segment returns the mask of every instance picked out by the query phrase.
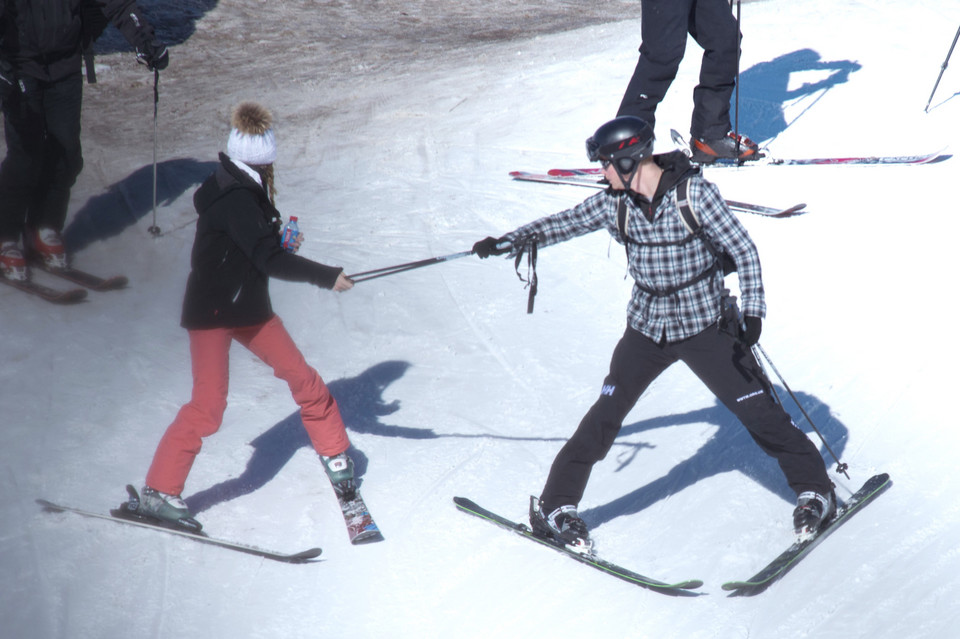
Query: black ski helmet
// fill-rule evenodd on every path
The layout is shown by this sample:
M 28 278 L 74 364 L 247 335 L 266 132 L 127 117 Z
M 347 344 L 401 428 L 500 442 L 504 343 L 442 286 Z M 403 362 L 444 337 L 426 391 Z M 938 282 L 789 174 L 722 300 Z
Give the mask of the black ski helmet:
M 586 142 L 587 157 L 591 162 L 602 161 L 613 162 L 618 173 L 623 177 L 632 174 L 642 159 L 652 155 L 655 136 L 653 129 L 645 120 L 635 116 L 620 116 L 600 126 Z

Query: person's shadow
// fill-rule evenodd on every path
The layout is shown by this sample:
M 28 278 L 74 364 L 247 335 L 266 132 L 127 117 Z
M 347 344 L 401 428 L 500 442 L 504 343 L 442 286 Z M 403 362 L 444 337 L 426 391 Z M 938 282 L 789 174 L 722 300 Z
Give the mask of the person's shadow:
M 605 504 L 581 511 L 581 516 L 592 528 L 621 516 L 637 513 L 711 476 L 736 470 L 792 505 L 796 497 L 788 485 L 776 461 L 761 450 L 735 416 L 718 402 L 712 407 L 684 413 L 648 419 L 623 427 L 618 438 L 668 427 L 680 430 L 686 425 L 709 423 L 718 426 L 716 433 L 692 456 L 673 467 L 668 473 Z M 831 414 L 828 406 L 813 396 L 803 393 L 795 394 L 835 454 L 840 458 L 847 442 L 848 429 Z M 642 463 L 641 451 L 651 447 L 645 444 L 634 444 L 630 446 L 621 446 L 616 454 L 617 472 L 635 462 Z M 820 443 L 819 437 L 811 431 L 809 424 L 787 394 L 778 387 L 778 392 L 795 423 L 801 427 L 815 443 Z M 822 450 L 828 469 L 835 461 L 826 450 Z
M 848 81 L 850 73 L 861 69 L 861 64 L 851 60 L 822 61 L 818 52 L 810 49 L 801 49 L 755 65 L 740 73 L 739 81 L 739 128 L 756 142 L 770 141 L 782 133 L 817 102 L 830 88 Z M 789 88 L 791 74 L 808 71 L 826 72 L 826 77 L 814 82 L 807 82 L 793 89 Z M 819 93 L 806 107 L 788 123 L 786 119 L 785 108 L 787 103 Z M 731 98 L 731 117 L 736 111 L 737 91 Z
M 142 10 L 147 20 L 153 27 L 158 40 L 168 46 L 182 44 L 192 36 L 196 29 L 196 23 L 217 6 L 219 0 L 178 0 L 174 2 L 167 0 L 138 0 L 137 4 Z M 107 54 L 122 51 L 130 51 L 134 49 L 113 25 L 109 24 L 94 45 L 94 54 Z
M 123 179 L 111 185 L 105 192 L 91 197 L 74 215 L 62 234 L 64 244 L 69 252 L 79 251 L 94 242 L 118 235 L 126 228 L 135 224 L 153 210 L 153 164 L 138 169 Z M 182 158 L 160 162 L 157 166 L 157 205 L 162 206 L 170 204 L 188 190 L 194 188 L 216 169 L 218 162 L 201 162 L 194 159 Z
M 241 475 L 216 484 L 185 499 L 192 514 L 200 513 L 216 505 L 251 493 L 264 486 L 275 477 L 300 448 L 312 448 L 298 410 L 270 428 L 250 443 L 254 451 Z M 348 431 L 391 437 L 422 439 L 438 437 L 433 430 L 389 425 L 381 422 L 381 418 L 399 410 L 399 402 L 385 402 L 382 396 L 385 389 L 405 374 L 411 364 L 400 361 L 386 361 L 371 367 L 357 377 L 330 382 L 327 386 L 337 402 Z M 367 457 L 355 446 L 349 451 L 355 465 L 355 476 L 360 479 L 367 469 Z M 323 479 L 322 465 L 318 462 L 319 480 Z

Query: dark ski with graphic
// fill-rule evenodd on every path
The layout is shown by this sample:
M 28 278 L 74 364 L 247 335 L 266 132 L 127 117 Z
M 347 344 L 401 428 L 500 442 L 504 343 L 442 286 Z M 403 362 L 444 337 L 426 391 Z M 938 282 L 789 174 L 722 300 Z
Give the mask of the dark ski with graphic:
M 731 591 L 731 596 L 747 596 L 761 593 L 776 581 L 782 577 L 822 541 L 893 484 L 886 473 L 873 476 L 843 504 L 839 505 L 835 516 L 827 522 L 811 537 L 796 542 L 759 572 L 749 579 L 742 581 L 732 581 L 721 585 L 725 591 Z
M 68 512 L 87 517 L 94 518 L 160 531 L 207 544 L 285 563 L 307 563 L 320 556 L 323 551 L 319 548 L 312 548 L 291 554 L 273 551 L 209 536 L 201 532 L 192 532 L 162 524 L 157 520 L 139 515 L 130 510 L 131 502 L 125 502 L 119 508 L 111 510 L 109 515 L 58 504 L 42 499 L 37 499 L 36 502 L 49 512 Z
M 699 594 L 691 591 L 700 588 L 704 583 L 699 580 L 691 580 L 673 583 L 669 583 L 647 577 L 602 559 L 594 555 L 576 551 L 570 547 L 552 539 L 535 535 L 528 526 L 514 522 L 483 508 L 469 499 L 462 497 L 454 497 L 455 506 L 461 511 L 511 531 L 522 537 L 532 540 L 566 555 L 582 563 L 630 583 L 661 593 L 676 596 L 695 596 Z
M 10 279 L 0 275 L 0 282 L 54 304 L 67 305 L 79 303 L 87 297 L 87 291 L 84 289 L 57 289 L 37 283 L 31 280 L 18 280 Z
M 514 180 L 580 186 L 601 189 L 608 186 L 599 173 L 599 169 L 553 169 L 547 174 L 541 174 L 522 171 L 514 171 L 509 174 Z M 802 203 L 783 209 L 742 202 L 727 199 L 726 203 L 731 210 L 778 218 L 791 217 L 805 213 L 806 204 Z
M 358 545 L 383 541 L 384 537 L 372 517 L 358 489 L 352 498 L 348 499 L 338 495 L 338 499 L 344 519 L 350 541 L 354 545 Z

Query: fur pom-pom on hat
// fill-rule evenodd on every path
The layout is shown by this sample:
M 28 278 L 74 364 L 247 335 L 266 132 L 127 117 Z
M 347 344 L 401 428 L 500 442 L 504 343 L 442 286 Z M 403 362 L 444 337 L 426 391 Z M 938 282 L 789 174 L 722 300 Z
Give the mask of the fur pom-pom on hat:
M 227 144 L 227 154 L 232 158 L 247 164 L 256 166 L 274 164 L 277 152 L 275 136 L 273 130 L 273 117 L 270 111 L 258 103 L 252 102 L 243 102 L 234 109 L 231 118 L 232 129 Z

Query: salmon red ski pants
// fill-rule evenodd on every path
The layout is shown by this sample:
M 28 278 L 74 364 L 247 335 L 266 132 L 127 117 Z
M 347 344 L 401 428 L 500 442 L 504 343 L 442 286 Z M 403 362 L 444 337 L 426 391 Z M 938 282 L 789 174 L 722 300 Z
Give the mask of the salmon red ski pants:
M 277 315 L 264 323 L 250 327 L 189 330 L 193 383 L 192 398 L 180 410 L 161 439 L 146 478 L 146 485 L 166 494 L 180 495 L 204 438 L 219 430 L 227 404 L 229 369 L 229 352 L 232 341 L 236 340 L 273 369 L 275 376 L 287 382 L 294 399 L 301 409 L 301 418 L 314 449 L 319 455 L 332 456 L 346 451 L 350 444 L 337 404 L 318 372 L 307 364 Z

